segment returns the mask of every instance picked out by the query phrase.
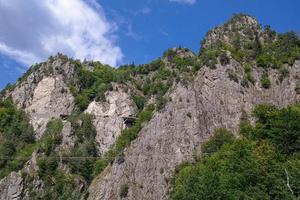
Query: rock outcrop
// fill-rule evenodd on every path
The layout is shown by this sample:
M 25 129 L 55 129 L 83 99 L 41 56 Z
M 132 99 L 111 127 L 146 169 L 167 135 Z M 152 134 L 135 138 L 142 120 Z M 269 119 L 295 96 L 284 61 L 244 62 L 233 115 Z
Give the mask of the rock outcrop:
M 21 176 L 20 172 L 12 172 L 10 175 L 0 180 L 0 199 L 3 200 L 17 200 L 21 199 L 21 195 L 23 191 L 23 179 Z
M 74 107 L 74 98 L 65 84 L 61 75 L 53 77 L 47 77 L 42 79 L 38 84 L 33 93 L 32 101 L 30 103 L 25 109 L 30 116 L 30 119 L 36 133 L 36 137 L 40 138 L 43 132 L 45 131 L 47 123 L 51 118 L 60 118 L 61 115 L 69 115 L 73 111 Z
M 80 80 L 80 72 L 76 71 L 75 63 L 61 55 L 51 58 L 46 62 L 33 67 L 17 83 L 13 88 L 4 92 L 4 97 L 11 97 L 18 106 L 26 111 L 34 128 L 35 136 L 38 142 L 45 132 L 48 121 L 54 118 L 62 118 L 63 126 L 61 134 L 61 142 L 55 146 L 54 150 L 60 158 L 57 169 L 66 174 L 74 173 L 75 181 L 80 195 L 85 195 L 87 184 L 90 180 L 86 181 L 78 168 L 83 168 L 87 171 L 94 167 L 94 163 L 89 163 L 88 170 L 86 170 L 84 160 L 75 170 L 62 161 L 62 156 L 69 150 L 73 150 L 77 143 L 87 141 L 82 135 L 79 141 L 77 135 L 97 131 L 96 137 L 93 135 L 88 144 L 81 145 L 77 153 L 86 158 L 85 150 L 93 150 L 93 159 L 96 163 L 96 148 L 101 158 L 114 145 L 117 139 L 125 128 L 127 119 L 134 120 L 138 112 L 137 106 L 133 100 L 132 96 L 140 97 L 142 102 L 139 108 L 151 104 L 157 105 L 151 121 L 141 124 L 142 130 L 137 134 L 140 129 L 140 124 L 133 137 L 128 140 L 131 146 L 124 145 L 124 152 L 117 152 L 120 156 L 112 162 L 99 158 L 98 168 L 106 167 L 99 176 L 94 179 L 88 190 L 90 200 L 109 200 L 114 199 L 143 200 L 167 200 L 172 176 L 176 167 L 185 161 L 193 161 L 195 152 L 199 152 L 201 145 L 210 137 L 216 128 L 227 128 L 237 135 L 239 131 L 238 126 L 242 117 L 254 122 L 250 114 L 256 104 L 269 103 L 282 107 L 300 101 L 300 60 L 296 61 L 292 67 L 284 63 L 281 67 L 285 70 L 285 78 L 278 69 L 257 67 L 254 54 L 247 60 L 239 59 L 229 50 L 233 47 L 237 50 L 245 50 L 248 42 L 254 45 L 261 45 L 266 41 L 276 40 L 276 36 L 270 36 L 266 30 L 262 29 L 254 18 L 244 15 L 239 15 L 224 25 L 216 28 L 209 32 L 202 46 L 204 52 L 209 49 L 206 57 L 197 56 L 186 48 L 175 48 L 168 51 L 164 57 L 148 66 L 142 66 L 140 70 L 126 66 L 115 74 L 114 69 L 107 66 L 95 65 L 91 62 L 86 62 L 80 65 L 85 67 L 87 71 L 81 71 L 84 80 Z M 45 185 L 38 173 L 37 157 L 44 154 L 37 149 L 20 171 L 11 173 L 0 181 L 0 199 L 30 199 L 30 189 L 42 194 L 45 187 L 52 188 Z M 93 115 L 93 126 L 89 123 L 93 131 L 83 131 L 78 134 L 73 118 L 77 118 L 86 107 L 84 112 Z M 270 81 L 270 87 L 264 88 L 261 81 L 265 75 Z M 209 55 L 209 51 L 218 49 L 220 45 L 224 45 L 219 54 Z M 212 66 L 208 66 L 200 59 L 215 59 Z M 105 101 L 96 102 L 98 92 L 105 96 Z M 84 102 L 83 109 L 75 104 L 75 99 L 72 94 L 76 95 L 76 104 L 79 100 Z M 102 73 L 116 78 L 101 82 L 105 78 Z M 100 70 L 93 75 L 93 69 L 98 66 Z M 99 80 L 105 87 L 96 87 Z M 102 78 L 89 81 L 90 76 Z M 248 67 L 247 71 L 243 65 L 247 62 Z M 226 62 L 220 61 L 221 54 Z M 95 176 L 89 174 L 88 178 Z M 83 121 L 78 120 L 78 125 Z M 121 76 L 127 77 L 122 80 Z
M 109 91 L 105 94 L 106 100 L 105 102 L 96 102 L 94 101 L 90 104 L 85 112 L 94 115 L 94 126 L 96 127 L 97 133 L 96 139 L 97 145 L 98 150 L 100 155 L 102 155 L 109 150 L 110 146 L 114 144 L 117 138 L 121 133 L 126 126 L 124 122 L 125 117 L 135 116 L 137 112 L 137 108 L 130 95 L 120 89 L 117 91 Z
M 238 125 L 243 112 L 249 113 L 254 106 L 261 103 L 272 103 L 279 106 L 286 106 L 292 103 L 299 102 L 300 97 L 295 91 L 295 84 L 298 80 L 294 78 L 300 75 L 300 63 L 298 60 L 294 66 L 290 68 L 290 74 L 294 75 L 287 78 L 280 84 L 277 79 L 279 75 L 277 71 L 271 69 L 272 79 L 272 89 L 263 89 L 260 84 L 260 78 L 263 73 L 261 69 L 254 67 L 252 74 L 256 82 L 248 88 L 243 87 L 237 82 L 232 81 L 228 77 L 228 70 L 233 70 L 239 78 L 240 81 L 244 74 L 243 66 L 231 59 L 230 65 L 224 66 L 219 65 L 214 70 L 204 67 L 200 69 L 194 81 L 185 87 L 179 84 L 173 87 L 173 90 L 168 94 L 172 99 L 160 113 L 156 113 L 152 120 L 142 129 L 138 137 L 126 151 L 124 157 L 125 161 L 121 164 L 115 163 L 106 169 L 92 184 L 89 190 L 90 194 L 89 199 L 121 199 L 120 196 L 121 189 L 124 185 L 128 186 L 128 194 L 126 199 L 142 199 L 146 200 L 163 199 L 167 198 L 171 176 L 176 166 L 186 160 L 192 159 L 193 154 L 203 141 L 211 135 L 214 129 L 223 127 L 232 130 L 236 135 L 238 130 Z
M 31 199 L 28 193 L 28 189 L 26 181 L 26 176 L 29 175 L 33 177 L 30 183 L 29 184 L 33 187 L 31 188 L 37 191 L 42 188 L 43 184 L 43 183 L 38 177 L 34 176 L 37 172 L 38 168 L 37 163 L 37 157 L 38 153 L 34 152 L 32 155 L 30 160 L 26 162 L 22 170 L 20 170 L 17 172 L 12 172 L 7 176 L 0 180 L 0 199 L 3 200 L 18 200 L 22 199 L 29 200 Z
M 12 91 L 8 91 L 5 95 L 7 97 L 11 97 L 18 107 L 24 109 L 29 115 L 30 119 L 35 131 L 36 138 L 40 138 L 45 130 L 48 121 L 52 118 L 58 118 L 62 115 L 68 115 L 74 110 L 74 98 L 70 92 L 66 84 L 67 80 L 76 79 L 76 77 L 73 64 L 68 60 L 59 54 L 58 56 L 51 58 L 46 62 L 32 67 L 32 72 L 30 71 L 18 82 Z

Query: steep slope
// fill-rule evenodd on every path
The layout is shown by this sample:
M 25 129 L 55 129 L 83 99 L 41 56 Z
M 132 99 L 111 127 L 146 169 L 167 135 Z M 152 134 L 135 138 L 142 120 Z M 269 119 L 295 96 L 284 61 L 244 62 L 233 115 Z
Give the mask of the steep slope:
M 175 167 L 184 161 L 192 159 L 194 151 L 201 146 L 202 142 L 211 135 L 216 128 L 227 128 L 238 135 L 238 126 L 240 119 L 245 112 L 249 113 L 255 105 L 263 103 L 271 103 L 280 106 L 286 106 L 292 103 L 299 102 L 300 95 L 295 93 L 295 84 L 298 80 L 291 77 L 277 85 L 276 81 L 279 75 L 278 72 L 272 71 L 272 88 L 268 90 L 262 88 L 259 82 L 263 72 L 259 68 L 254 68 L 252 73 L 255 80 L 256 84 L 246 88 L 228 78 L 227 70 L 234 70 L 240 81 L 244 74 L 243 66 L 233 60 L 229 64 L 225 66 L 217 65 L 217 68 L 213 70 L 206 67 L 201 68 L 194 81 L 185 87 L 180 84 L 174 86 L 168 94 L 172 99 L 160 113 L 156 113 L 153 118 L 141 131 L 138 137 L 125 152 L 125 162 L 121 164 L 115 163 L 110 167 L 93 182 L 89 190 L 90 194 L 89 199 L 121 199 L 120 194 L 124 185 L 128 185 L 128 192 L 127 199 L 167 199 L 168 190 L 170 180 Z M 300 75 L 300 63 L 298 60 L 294 66 L 290 68 L 290 74 Z
M 36 198 L 65 199 L 167 199 L 173 173 L 177 166 L 186 161 L 193 161 L 194 155 L 200 152 L 201 144 L 209 138 L 216 128 L 227 128 L 238 136 L 240 119 L 248 118 L 254 124 L 250 113 L 254 106 L 263 103 L 270 103 L 282 107 L 300 101 L 300 66 L 299 55 L 300 41 L 293 33 L 278 35 L 268 27 L 263 29 L 255 19 L 246 15 L 236 15 L 229 22 L 210 31 L 203 43 L 199 56 L 184 48 L 175 48 L 167 50 L 162 57 L 148 64 L 139 66 L 126 65 L 116 69 L 97 62 L 82 62 L 67 58 L 60 54 L 43 63 L 32 67 L 14 86 L 3 91 L 1 99 L 11 98 L 18 107 L 26 112 L 34 130 L 35 141 L 26 158 L 20 158 L 23 164 L 11 170 L 9 164 L 0 182 L 0 199 L 32 199 Z
M 240 119 L 248 116 L 251 121 L 250 112 L 255 105 L 263 103 L 269 103 L 279 106 L 286 106 L 292 103 L 299 102 L 300 97 L 296 90 L 299 79 L 300 62 L 296 61 L 294 65 L 289 67 L 285 65 L 286 74 L 291 74 L 286 78 L 282 78 L 282 71 L 275 69 L 265 69 L 257 67 L 254 56 L 251 63 L 249 58 L 242 59 L 238 62 L 234 59 L 236 51 L 224 48 L 222 53 L 215 54 L 216 62 L 200 69 L 194 79 L 186 85 L 178 84 L 174 85 L 166 95 L 172 99 L 161 112 L 156 113 L 152 119 L 141 131 L 138 137 L 125 152 L 124 163 L 115 163 L 104 171 L 92 184 L 89 190 L 90 194 L 89 199 L 167 199 L 170 180 L 176 166 L 184 161 L 191 160 L 195 151 L 200 148 L 202 143 L 211 135 L 216 128 L 227 128 L 238 135 L 238 126 Z M 243 15 L 237 15 L 230 22 L 209 32 L 203 46 L 201 58 L 209 50 L 220 51 L 219 47 L 225 44 L 229 46 L 234 45 L 233 36 L 239 36 L 239 51 L 244 50 L 245 44 L 249 42 L 256 42 L 255 38 L 271 42 L 276 39 L 265 35 L 267 30 L 262 30 L 254 18 Z M 262 80 L 267 76 L 271 86 L 267 89 Z M 239 29 L 248 30 L 243 32 Z
M 36 138 L 40 138 L 45 130 L 48 121 L 52 118 L 58 118 L 62 115 L 68 115 L 74 110 L 74 98 L 70 92 L 67 84 L 67 80 L 75 79 L 76 75 L 74 70 L 74 66 L 70 63 L 69 59 L 61 55 L 57 55 L 56 57 L 51 57 L 48 62 L 33 66 L 29 72 L 23 76 L 13 89 L 5 94 L 6 97 L 11 97 L 18 107 L 23 109 L 28 113 L 35 132 Z

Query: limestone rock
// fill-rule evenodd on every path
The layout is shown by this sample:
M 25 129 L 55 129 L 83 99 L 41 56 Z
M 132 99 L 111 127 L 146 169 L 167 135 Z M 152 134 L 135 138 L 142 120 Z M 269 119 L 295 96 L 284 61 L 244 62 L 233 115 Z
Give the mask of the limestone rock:
M 102 155 L 107 151 L 111 145 L 113 145 L 117 138 L 125 127 L 124 121 L 123 117 L 135 116 L 137 112 L 137 108 L 135 104 L 131 98 L 129 94 L 121 90 L 117 91 L 109 91 L 105 94 L 106 98 L 106 102 L 96 102 L 94 101 L 90 104 L 85 112 L 91 114 L 95 116 L 94 122 L 97 132 L 96 140 L 99 153 Z
M 22 199 L 21 194 L 22 196 L 23 186 L 23 179 L 21 176 L 20 172 L 12 172 L 10 175 L 0 180 L 0 199 L 3 200 L 17 200 Z
M 236 73 L 240 80 L 244 74 L 243 66 L 231 59 L 231 65 L 223 66 L 218 65 L 216 70 L 212 70 L 206 67 L 201 68 L 194 80 L 189 85 L 185 87 L 180 84 L 176 85 L 168 95 L 172 99 L 161 112 L 156 113 L 150 122 L 144 126 L 137 138 L 124 153 L 124 163 L 120 163 L 114 162 L 112 166 L 108 167 L 99 177 L 94 180 L 89 189 L 90 194 L 89 199 L 99 199 L 103 200 L 114 199 L 120 199 L 120 190 L 123 185 L 127 185 L 129 189 L 128 194 L 126 199 L 137 200 L 141 199 L 148 200 L 167 199 L 171 176 L 176 166 L 186 160 L 192 159 L 193 152 L 213 133 L 214 129 L 223 127 L 232 130 L 236 135 L 239 121 L 244 110 L 249 113 L 254 106 L 261 103 L 272 103 L 279 106 L 286 106 L 292 103 L 299 102 L 300 96 L 295 93 L 294 86 L 297 81 L 295 77 L 300 75 L 300 63 L 298 60 L 290 70 L 290 74 L 294 75 L 287 78 L 281 83 L 276 81 L 279 75 L 277 71 L 271 71 L 272 77 L 272 89 L 263 89 L 260 85 L 260 78 L 263 72 L 254 66 L 252 74 L 257 83 L 248 88 L 242 87 L 240 84 L 229 79 L 227 74 L 228 70 L 232 70 Z
M 7 91 L 4 97 L 11 97 L 18 106 L 19 108 L 23 108 L 29 115 L 30 119 L 35 131 L 36 138 L 40 138 L 45 130 L 47 122 L 53 117 L 58 118 L 62 115 L 67 115 L 71 113 L 74 108 L 74 98 L 65 83 L 71 80 L 76 80 L 76 77 L 73 64 L 64 57 L 59 55 L 51 58 L 46 62 L 41 64 L 36 67 L 33 66 L 29 71 L 16 85 L 12 91 Z

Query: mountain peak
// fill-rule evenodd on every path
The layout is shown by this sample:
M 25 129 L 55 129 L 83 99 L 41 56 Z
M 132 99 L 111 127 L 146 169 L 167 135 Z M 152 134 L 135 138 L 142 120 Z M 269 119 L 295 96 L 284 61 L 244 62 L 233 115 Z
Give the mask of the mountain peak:
M 218 46 L 222 44 L 234 45 L 234 44 L 237 40 L 241 41 L 245 43 L 251 41 L 252 41 L 257 37 L 262 35 L 263 31 L 263 30 L 256 19 L 248 15 L 244 14 L 236 14 L 226 23 L 211 30 L 207 33 L 206 38 L 203 43 L 202 46 L 203 49 L 212 48 Z

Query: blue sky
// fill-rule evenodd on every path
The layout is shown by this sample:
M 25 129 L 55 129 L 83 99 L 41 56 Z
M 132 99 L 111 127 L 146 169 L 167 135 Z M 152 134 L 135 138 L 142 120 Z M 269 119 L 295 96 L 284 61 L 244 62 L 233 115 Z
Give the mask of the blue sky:
M 200 42 L 208 30 L 227 21 L 233 14 L 241 12 L 249 14 L 257 18 L 262 25 L 269 25 L 278 32 L 284 32 L 292 30 L 300 34 L 300 0 L 294 0 L 175 0 L 51 0 L 26 0 L 0 0 L 0 88 L 4 87 L 8 82 L 14 82 L 31 64 L 44 60 L 50 55 L 59 51 L 76 58 L 84 58 L 98 60 L 116 66 L 127 63 L 146 63 L 162 55 L 163 51 L 169 48 L 180 45 L 191 49 L 195 52 L 199 52 Z

